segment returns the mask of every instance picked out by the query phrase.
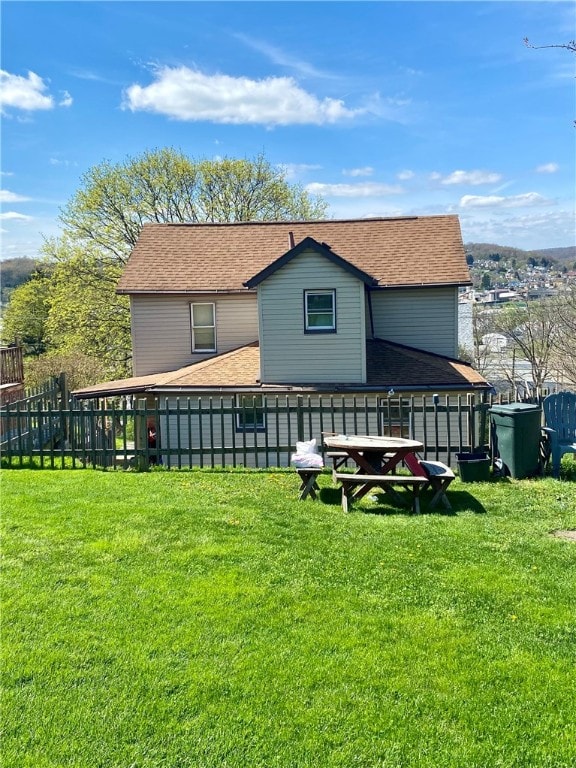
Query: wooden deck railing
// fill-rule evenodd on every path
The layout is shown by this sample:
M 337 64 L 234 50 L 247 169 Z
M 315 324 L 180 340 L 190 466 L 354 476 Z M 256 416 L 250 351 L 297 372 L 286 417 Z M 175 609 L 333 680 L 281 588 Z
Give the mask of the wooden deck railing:
M 0 383 L 3 384 L 23 383 L 24 379 L 22 347 L 2 347 L 0 350 Z

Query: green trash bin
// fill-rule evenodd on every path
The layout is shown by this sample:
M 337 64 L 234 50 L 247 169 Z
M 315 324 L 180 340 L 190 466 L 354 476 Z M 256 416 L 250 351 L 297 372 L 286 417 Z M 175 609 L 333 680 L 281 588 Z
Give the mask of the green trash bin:
M 517 479 L 527 478 L 538 474 L 540 469 L 540 453 L 539 449 L 541 429 L 542 410 L 539 405 L 520 403 L 512 403 L 507 405 L 494 406 L 490 409 L 493 447 L 493 456 L 500 456 L 505 474 Z

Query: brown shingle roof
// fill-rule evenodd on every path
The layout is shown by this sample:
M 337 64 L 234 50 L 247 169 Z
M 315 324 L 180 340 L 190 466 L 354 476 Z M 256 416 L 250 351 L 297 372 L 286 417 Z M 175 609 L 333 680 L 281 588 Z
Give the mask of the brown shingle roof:
M 246 389 L 325 391 L 361 391 L 366 388 L 382 390 L 422 390 L 431 388 L 468 390 L 488 386 L 486 380 L 467 363 L 382 340 L 372 340 L 367 343 L 367 361 L 368 381 L 366 386 L 353 382 L 346 384 L 262 385 L 259 380 L 260 362 L 259 347 L 257 342 L 175 371 L 120 381 L 110 382 L 80 390 L 74 393 L 78 397 L 84 398 L 144 391 L 151 392 L 166 391 L 179 392 L 184 395 L 202 391 Z
M 460 387 L 466 388 L 487 386 L 486 380 L 470 365 L 461 361 L 429 353 L 413 348 L 381 340 L 368 340 L 367 345 L 367 386 L 379 386 L 384 382 L 392 388 L 408 387 L 421 388 L 440 387 Z
M 296 245 L 308 236 L 329 245 L 333 252 L 359 269 L 375 277 L 380 287 L 471 284 L 457 215 L 436 216 L 388 219 L 334 220 L 312 222 L 260 222 L 225 224 L 145 224 L 118 286 L 119 293 L 176 293 L 210 291 L 246 291 L 244 283 L 291 249 L 290 232 Z

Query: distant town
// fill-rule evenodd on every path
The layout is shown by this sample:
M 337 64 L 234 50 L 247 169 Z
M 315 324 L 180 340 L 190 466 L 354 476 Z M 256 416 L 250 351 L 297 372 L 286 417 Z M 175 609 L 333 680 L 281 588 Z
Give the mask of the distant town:
M 459 298 L 459 333 L 460 355 L 470 359 L 494 385 L 497 390 L 508 391 L 512 385 L 517 391 L 519 396 L 530 391 L 532 384 L 532 366 L 505 334 L 495 331 L 497 314 L 507 305 L 526 306 L 527 302 L 562 296 L 576 285 L 576 247 L 571 247 L 528 252 L 517 249 L 490 244 L 478 244 L 466 243 L 466 256 L 473 284 L 470 288 L 462 289 Z M 551 364 L 544 386 L 551 390 L 571 385 L 566 379 L 566 367 Z
M 566 289 L 569 284 L 576 282 L 576 246 L 530 252 L 496 245 L 467 243 L 465 247 L 473 286 L 460 294 L 460 302 L 476 302 L 486 304 L 501 304 L 513 301 L 524 301 L 551 297 Z

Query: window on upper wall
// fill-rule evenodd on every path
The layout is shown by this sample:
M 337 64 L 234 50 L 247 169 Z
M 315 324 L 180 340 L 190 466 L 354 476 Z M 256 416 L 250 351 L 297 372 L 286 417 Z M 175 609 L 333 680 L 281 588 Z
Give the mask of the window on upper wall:
M 191 305 L 192 351 L 201 353 L 216 352 L 216 334 L 215 303 L 196 303 Z
M 305 332 L 310 333 L 332 333 L 336 332 L 335 290 L 332 289 L 328 290 L 305 290 L 304 295 Z

